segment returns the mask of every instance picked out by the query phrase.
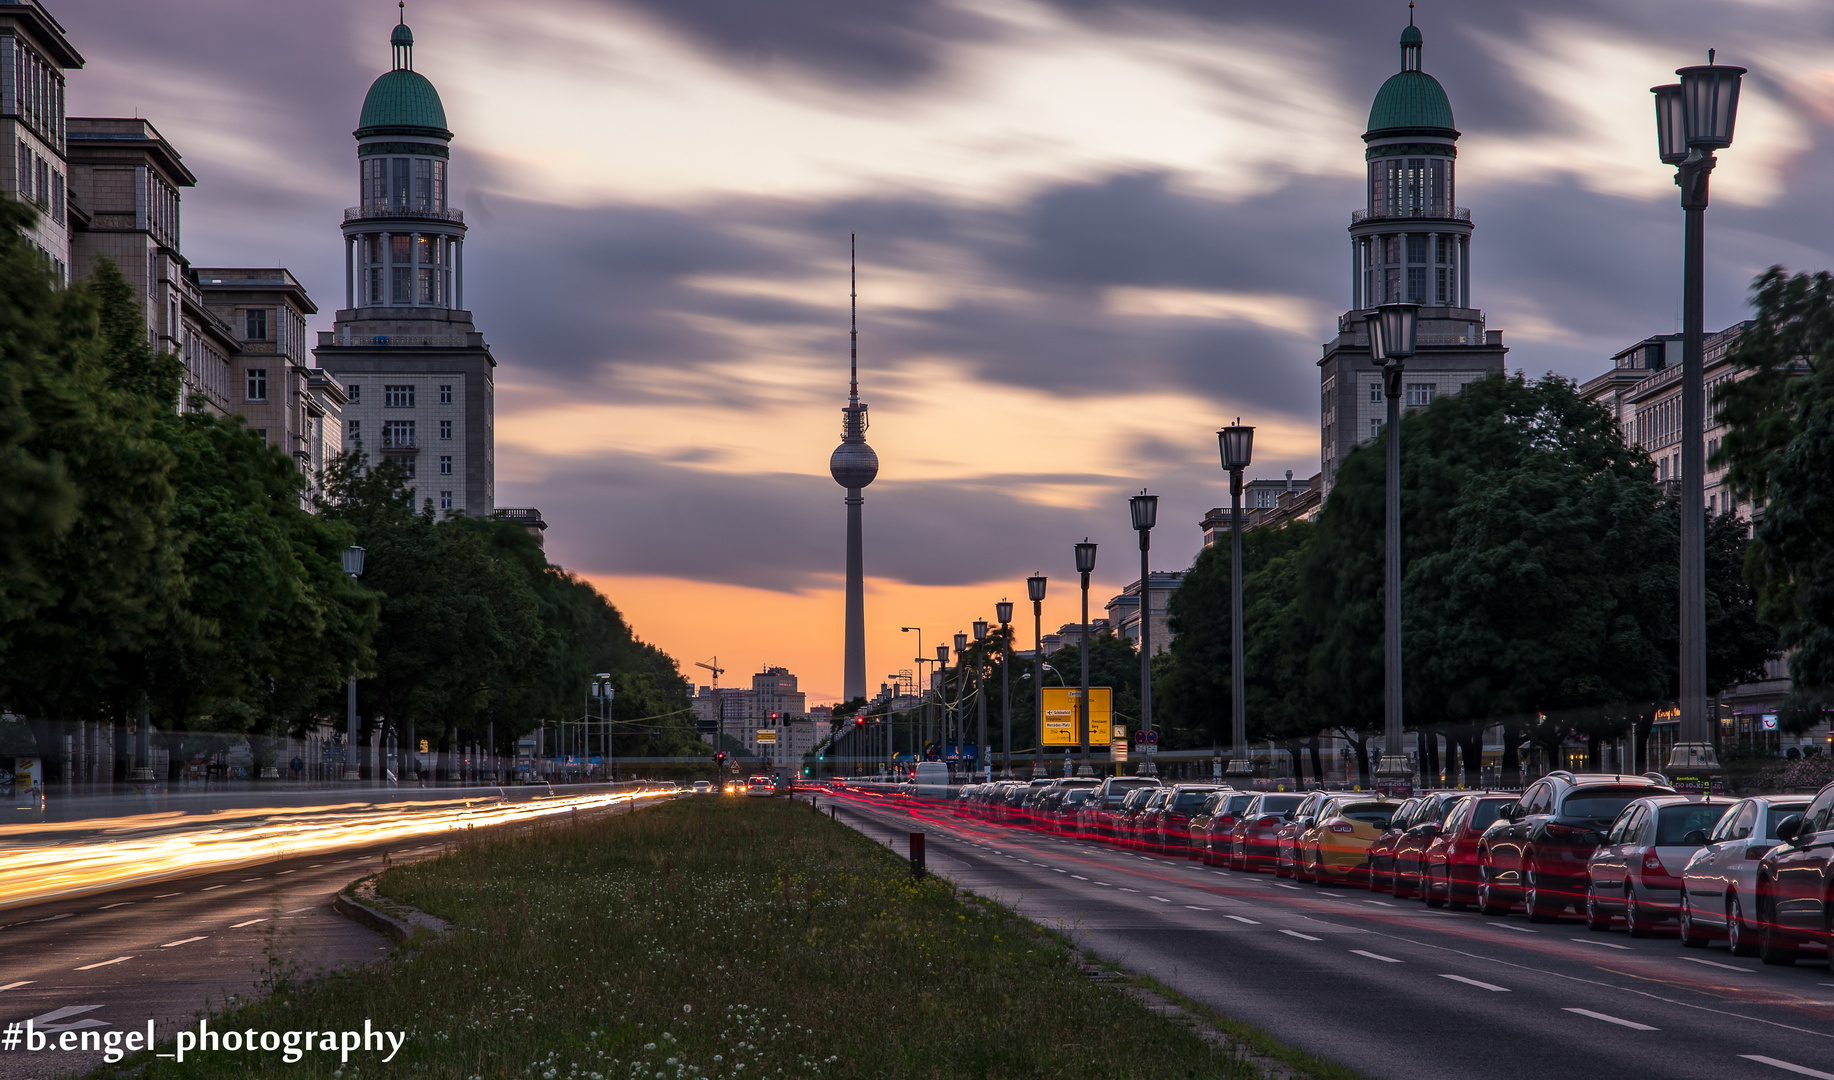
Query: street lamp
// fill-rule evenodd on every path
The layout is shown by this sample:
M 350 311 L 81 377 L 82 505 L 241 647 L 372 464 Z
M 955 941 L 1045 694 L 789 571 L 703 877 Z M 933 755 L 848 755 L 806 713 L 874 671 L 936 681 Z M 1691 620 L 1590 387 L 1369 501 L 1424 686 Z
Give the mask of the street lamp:
M 1141 666 L 1141 731 L 1149 734 L 1152 730 L 1150 619 L 1151 601 L 1149 560 L 1150 534 L 1156 523 L 1158 496 L 1149 494 L 1143 489 L 1141 494 L 1129 498 L 1133 529 L 1138 533 L 1140 554 L 1139 607 L 1138 635 Z M 1136 769 L 1139 775 L 1153 775 L 1157 770 L 1149 756 L 1152 752 L 1152 741 L 1142 738 L 1143 760 Z
M 1367 314 L 1366 319 L 1373 361 L 1382 366 L 1387 403 L 1386 440 L 1385 648 L 1384 752 L 1376 773 L 1393 783 L 1411 778 L 1411 766 L 1401 748 L 1403 723 L 1402 698 L 1401 597 L 1400 429 L 1402 382 L 1405 362 L 1417 349 L 1418 304 L 1398 303 L 1379 306 Z
M 1042 773 L 1042 750 L 1044 727 L 1043 684 L 1042 675 L 1044 661 L 1042 652 L 1041 625 L 1042 602 L 1046 596 L 1047 578 L 1041 574 L 1035 574 L 1027 579 L 1028 597 L 1034 608 L 1035 641 L 1034 650 L 1035 731 L 1034 748 L 1034 779 Z
M 1245 469 L 1251 464 L 1254 427 L 1242 425 L 1238 417 L 1237 423 L 1218 431 L 1222 467 L 1229 472 L 1231 488 L 1231 590 L 1232 754 L 1228 770 L 1231 775 L 1246 776 L 1252 773 L 1251 760 L 1247 753 L 1245 715 L 1245 656 L 1242 589 L 1242 501 Z
M 1090 577 L 1095 565 L 1097 545 L 1086 539 L 1075 545 L 1075 564 L 1081 580 L 1081 699 L 1078 708 L 1081 755 L 1080 775 L 1093 776 L 1090 760 L 1089 704 L 1089 593 Z
M 1005 776 L 1010 779 L 1012 774 L 1011 755 L 1010 671 L 1012 656 L 1010 624 L 1014 605 L 1004 598 L 996 604 L 996 616 L 1001 626 L 1002 656 L 1002 691 L 1003 769 Z
M 985 689 L 985 672 L 986 660 L 984 643 L 990 626 L 985 619 L 978 619 L 972 624 L 975 641 L 979 647 L 976 651 L 975 692 L 977 707 L 977 753 L 976 760 L 987 780 L 991 780 L 991 762 L 988 755 L 987 724 Z
M 921 732 L 917 738 L 914 756 L 920 757 L 923 745 L 928 739 L 928 703 L 926 694 L 919 694 L 919 718 L 918 722 Z M 916 658 L 918 679 L 921 680 L 924 663 L 930 662 L 923 652 L 921 627 L 901 627 L 901 632 L 916 632 L 918 644 Z
M 1731 145 L 1743 67 L 1713 64 L 1714 52 L 1709 49 L 1708 64 L 1677 69 L 1681 82 L 1652 88 L 1657 108 L 1659 155 L 1664 163 L 1676 166 L 1684 218 L 1684 282 L 1680 520 L 1679 739 L 1670 754 L 1667 771 L 1685 774 L 1705 786 L 1707 774 L 1719 771 L 1705 700 L 1704 455 L 1705 397 L 1703 367 L 1704 212 L 1709 202 L 1709 176 L 1717 161 L 1712 152 Z
M 959 749 L 965 737 L 965 710 L 967 690 L 967 677 L 966 668 L 968 635 L 964 632 L 958 632 L 953 636 L 956 665 L 956 684 L 955 707 L 953 711 L 953 726 L 954 744 Z
M 354 669 L 347 683 L 347 744 L 344 779 L 361 781 L 362 776 L 360 763 L 357 758 L 359 733 L 359 720 L 357 712 L 357 682 Z M 352 544 L 341 552 L 342 570 L 349 576 L 354 584 L 364 571 L 366 549 Z

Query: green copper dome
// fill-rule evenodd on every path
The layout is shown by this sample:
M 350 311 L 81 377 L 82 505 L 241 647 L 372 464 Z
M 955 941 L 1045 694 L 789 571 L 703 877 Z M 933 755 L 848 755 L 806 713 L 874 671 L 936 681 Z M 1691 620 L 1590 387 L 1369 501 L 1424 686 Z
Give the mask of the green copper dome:
M 429 129 L 442 133 L 446 132 L 446 118 L 439 95 L 430 81 L 418 73 L 408 69 L 398 69 L 385 73 L 377 78 L 367 93 L 362 109 L 359 129 L 406 127 Z
M 1438 129 L 1439 133 L 1456 136 L 1452 112 L 1447 95 L 1435 78 L 1421 71 L 1404 71 L 1391 76 L 1383 85 L 1376 96 L 1369 115 L 1366 137 L 1402 130 Z

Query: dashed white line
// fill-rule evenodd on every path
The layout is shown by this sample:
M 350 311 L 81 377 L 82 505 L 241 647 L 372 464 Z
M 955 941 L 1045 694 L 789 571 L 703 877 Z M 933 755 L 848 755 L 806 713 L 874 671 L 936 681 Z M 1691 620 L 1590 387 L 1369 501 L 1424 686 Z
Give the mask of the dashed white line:
M 1365 903 L 1388 907 L 1393 907 L 1394 905 L 1390 903 L 1376 900 L 1364 900 Z
M 1815 1078 L 1819 1080 L 1834 1080 L 1834 1073 L 1824 1072 L 1762 1055 L 1745 1054 L 1739 1056 L 1744 1059 L 1764 1064 L 1799 1075 Z
M 1208 912 L 1214 909 L 1192 905 L 1184 905 L 1187 909 L 1191 910 Z
M 85 971 L 120 963 L 133 958 L 133 956 L 121 956 L 116 958 L 75 968 L 76 971 Z
M 284 914 L 293 914 L 299 912 L 312 910 L 312 906 L 290 909 Z
M 14 989 L 34 983 L 36 980 L 20 980 L 0 986 L 0 992 Z
M 166 898 L 183 894 L 180 892 L 172 892 L 174 893 L 159 894 L 154 897 L 155 899 L 162 898 Z
M 1067 871 L 1059 868 L 1051 868 L 1055 872 L 1064 873 L 1068 873 Z
M 1224 917 L 1228 919 L 1249 925 L 1261 925 L 1260 922 L 1241 916 L 1226 914 Z
M 1681 957 L 1680 959 L 1695 963 L 1727 970 L 1745 973 L 1752 973 L 1752 969 L 1731 965 L 1708 959 L 1693 957 Z
M 1297 938 L 1309 941 L 1316 942 L 1322 941 L 1322 938 L 1317 937 L 1292 930 L 1282 929 L 1280 933 Z
M 203 940 L 208 936 L 195 936 L 176 941 L 160 946 L 162 948 L 171 948 L 199 940 Z
M 1139 890 L 1126 887 L 1119 887 L 1120 891 L 1134 893 L 1138 893 Z
M 207 887 L 199 891 L 214 891 L 226 887 L 227 883 L 218 885 Z
M 268 921 L 266 917 L 261 917 L 234 924 L 229 928 L 239 928 L 255 924 L 264 921 Z
M 1384 962 L 1391 963 L 1403 963 L 1406 961 L 1365 950 L 1355 949 L 1349 951 L 1354 954 Z
M 1496 992 L 1510 992 L 1508 988 L 1458 975 L 1441 973 L 1440 977 L 1489 991 Z
M 288 870 L 286 871 L 278 872 L 273 876 L 283 876 L 297 872 L 296 870 Z
M 1562 1010 L 1635 1030 L 1646 1031 L 1660 1030 L 1658 1028 L 1602 1013 L 1586 1009 L 1574 1007 L 1567 1007 Z
M 252 877 L 254 878 L 242 879 L 242 883 L 245 883 L 254 881 L 263 880 L 263 877 Z
M 1092 883 L 1099 886 L 1108 887 L 1113 887 L 1108 883 L 1100 881 L 1095 881 Z
M 33 923 L 43 923 L 53 921 L 57 921 L 72 917 L 73 913 L 68 912 L 29 921 Z
M 1341 894 L 1334 894 L 1326 892 L 1322 892 L 1318 895 L 1321 895 L 1333 898 L 1346 898 Z
M 1081 875 L 1074 875 L 1073 873 L 1072 877 L 1077 880 L 1088 881 L 1089 879 Z
M 128 906 L 132 904 L 132 902 L 119 902 L 103 906 L 97 910 L 108 910 L 122 906 Z
M 1534 934 L 1539 932 L 1539 931 L 1524 927 L 1515 926 L 1510 924 L 1497 922 L 1490 922 L 1486 924 L 1495 927 L 1507 929 L 1518 932 Z
M 1162 903 L 1171 903 L 1172 901 L 1167 898 L 1161 897 L 1156 895 L 1148 894 L 1149 898 Z
M 1596 940 L 1597 939 L 1575 937 L 1569 940 L 1581 943 L 1611 948 L 1623 951 L 1634 951 L 1629 946 L 1619 945 L 1611 942 Z
M 1291 889 L 1295 891 L 1301 891 L 1298 886 L 1284 883 L 1282 882 L 1276 882 L 1275 884 L 1280 887 Z

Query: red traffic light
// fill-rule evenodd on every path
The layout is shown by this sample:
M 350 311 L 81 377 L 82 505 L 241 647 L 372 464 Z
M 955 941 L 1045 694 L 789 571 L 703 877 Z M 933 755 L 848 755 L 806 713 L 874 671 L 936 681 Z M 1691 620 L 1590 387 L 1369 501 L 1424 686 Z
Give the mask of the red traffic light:
M 864 725 L 865 721 L 863 717 L 856 716 L 855 721 L 856 727 Z

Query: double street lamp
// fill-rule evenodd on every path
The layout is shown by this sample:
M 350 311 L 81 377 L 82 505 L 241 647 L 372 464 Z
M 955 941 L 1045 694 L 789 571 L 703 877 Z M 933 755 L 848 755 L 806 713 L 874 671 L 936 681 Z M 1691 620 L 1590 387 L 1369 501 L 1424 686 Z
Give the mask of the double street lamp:
M 985 694 L 985 672 L 986 662 L 985 641 L 990 626 L 985 619 L 977 619 L 973 624 L 974 639 L 977 645 L 975 664 L 975 695 L 977 706 L 977 730 L 976 763 L 987 779 L 991 780 L 991 763 L 988 754 L 986 699 Z
M 1217 431 L 1222 466 L 1230 475 L 1231 501 L 1231 658 L 1232 692 L 1231 760 L 1228 767 L 1230 775 L 1245 776 L 1251 774 L 1252 766 L 1246 749 L 1244 643 L 1242 583 L 1242 496 L 1244 488 L 1244 473 L 1252 459 L 1253 427 L 1242 425 L 1238 417 L 1237 423 Z
M 1044 660 L 1042 650 L 1042 602 L 1046 597 L 1047 579 L 1043 574 L 1035 574 L 1027 579 L 1028 595 L 1034 610 L 1034 658 L 1035 728 L 1033 774 L 1034 778 L 1042 774 L 1042 751 L 1044 728 L 1043 682 Z
M 1077 710 L 1081 754 L 1080 775 L 1093 776 L 1090 758 L 1089 705 L 1090 695 L 1089 654 L 1089 586 L 1096 559 L 1097 545 L 1086 538 L 1083 542 L 1074 545 L 1076 566 L 1081 582 L 1081 695 Z
M 1132 525 L 1138 534 L 1140 559 L 1138 635 L 1141 670 L 1141 730 L 1144 736 L 1149 736 L 1152 731 L 1151 666 L 1151 599 L 1149 562 L 1150 534 L 1156 523 L 1158 496 L 1143 492 L 1129 498 Z M 1143 758 L 1136 771 L 1141 775 L 1152 775 L 1157 771 L 1150 755 L 1154 746 L 1149 738 L 1142 737 Z
M 1002 707 L 1003 751 L 1002 756 L 1003 772 L 1009 779 L 1012 771 L 1011 758 L 1011 744 L 1012 734 L 1010 704 L 1010 669 L 1012 656 L 1010 624 L 1014 605 L 1004 598 L 996 604 L 996 616 L 1000 624 L 1002 648 Z
M 956 681 L 955 708 L 953 712 L 953 743 L 959 758 L 961 745 L 965 740 L 966 719 L 965 714 L 967 687 L 967 673 L 966 669 L 968 638 L 965 632 L 958 632 L 953 636 L 956 662 Z
M 1679 737 L 1666 766 L 1670 773 L 1690 774 L 1701 781 L 1720 768 L 1712 743 L 1705 688 L 1704 448 L 1705 396 L 1703 372 L 1704 296 L 1704 213 L 1709 201 L 1709 176 L 1716 163 L 1713 152 L 1732 144 L 1741 78 L 1746 68 L 1713 64 L 1714 52 L 1709 49 L 1708 64 L 1677 69 L 1681 82 L 1654 87 L 1660 160 L 1676 167 L 1684 218 L 1684 285 L 1680 518 Z
M 1411 780 L 1412 766 L 1402 749 L 1403 725 L 1402 692 L 1401 591 L 1402 568 L 1400 490 L 1400 424 L 1405 361 L 1416 353 L 1419 305 L 1408 303 L 1385 304 L 1367 313 L 1366 322 L 1373 361 L 1382 367 L 1387 408 L 1386 436 L 1386 530 L 1384 592 L 1385 606 L 1384 633 L 1385 655 L 1384 751 L 1377 768 L 1377 776 L 1393 783 Z
M 362 780 L 361 767 L 358 759 L 359 721 L 357 710 L 357 680 L 354 669 L 347 683 L 347 744 L 344 780 Z M 360 546 L 351 545 L 342 551 L 342 570 L 355 582 L 364 572 L 366 549 Z

